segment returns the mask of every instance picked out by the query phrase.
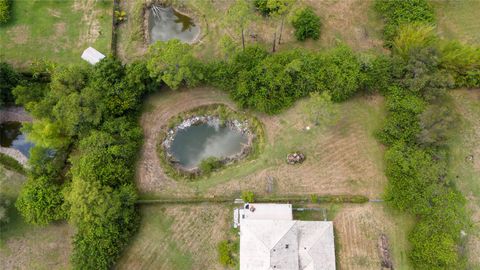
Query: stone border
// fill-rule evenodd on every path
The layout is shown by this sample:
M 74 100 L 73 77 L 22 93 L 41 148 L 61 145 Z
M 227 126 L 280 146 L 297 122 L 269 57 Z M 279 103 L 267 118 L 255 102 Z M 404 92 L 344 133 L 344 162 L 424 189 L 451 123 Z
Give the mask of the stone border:
M 195 179 L 203 175 L 199 168 L 187 169 L 178 164 L 168 150 L 178 130 L 184 129 L 192 125 L 206 123 L 210 121 L 220 124 L 229 125 L 233 128 L 248 134 L 247 144 L 242 149 L 239 153 L 219 160 L 224 165 L 228 165 L 253 158 L 263 149 L 264 143 L 264 136 L 263 124 L 254 116 L 244 113 L 237 112 L 225 105 L 216 103 L 197 107 L 191 110 L 183 112 L 176 116 L 171 117 L 166 124 L 161 127 L 157 139 L 156 151 L 159 158 L 160 164 L 165 174 L 177 180 L 186 179 Z
M 214 125 L 222 125 L 222 121 L 219 116 L 205 115 L 193 116 L 185 119 L 178 125 L 172 129 L 169 129 L 166 137 L 161 144 L 167 159 L 175 169 L 191 174 L 199 175 L 201 172 L 198 166 L 194 168 L 190 169 L 185 168 L 176 161 L 171 152 L 170 149 L 175 137 L 179 131 L 186 129 L 192 126 L 204 124 Z M 247 142 L 238 153 L 221 159 L 220 161 L 223 165 L 227 165 L 233 163 L 246 157 L 251 151 L 255 134 L 249 129 L 247 121 L 240 122 L 238 119 L 224 121 L 223 125 L 247 135 Z
M 0 109 L 0 124 L 6 122 L 12 121 L 17 122 L 32 122 L 33 120 L 31 116 L 27 114 L 27 113 L 23 107 L 8 107 Z M 18 150 L 13 148 L 0 146 L 0 152 L 13 158 L 25 167 L 28 162 L 28 158 L 22 153 Z

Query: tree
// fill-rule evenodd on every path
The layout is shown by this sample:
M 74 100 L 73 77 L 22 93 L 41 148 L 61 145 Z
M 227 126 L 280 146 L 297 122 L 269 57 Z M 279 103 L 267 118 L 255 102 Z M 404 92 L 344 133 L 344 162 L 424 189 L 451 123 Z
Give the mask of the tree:
M 191 46 L 183 43 L 176 39 L 165 42 L 157 42 L 149 47 L 149 54 L 150 58 L 147 63 L 147 67 L 150 73 L 150 76 L 155 79 L 158 83 L 163 82 L 173 89 L 177 89 L 183 83 L 189 86 L 194 86 L 204 77 L 201 71 L 198 67 L 198 61 L 193 56 Z
M 402 57 L 403 59 L 407 59 L 411 56 L 412 52 L 435 46 L 438 42 L 438 38 L 436 35 L 434 26 L 429 25 L 419 24 L 406 24 L 399 27 L 398 32 L 393 41 L 393 45 L 392 52 Z
M 329 93 L 325 92 L 320 93 L 318 92 L 311 92 L 310 97 L 306 104 L 304 108 L 309 120 L 313 122 L 317 126 L 321 124 L 327 125 L 332 122 L 337 112 L 334 106 Z
M 303 41 L 308 38 L 311 38 L 315 40 L 319 39 L 321 24 L 320 17 L 315 14 L 314 10 L 310 7 L 305 7 L 304 9 L 298 10 L 292 19 L 292 24 L 295 29 L 295 36 L 299 41 Z
M 253 191 L 242 191 L 241 197 L 243 201 L 249 203 L 253 203 L 255 200 L 255 195 Z
M 245 50 L 245 42 L 244 31 L 245 27 L 247 27 L 251 20 L 252 15 L 252 11 L 250 2 L 245 0 L 236 0 L 234 4 L 231 5 L 227 12 L 225 19 L 227 25 L 231 25 L 233 24 L 239 26 L 241 30 L 242 46 L 243 50 Z
M 280 19 L 281 23 L 280 27 L 280 31 L 279 35 L 278 44 L 281 44 L 282 32 L 283 34 L 284 21 L 288 13 L 291 9 L 290 8 L 292 4 L 293 4 L 295 0 L 267 0 L 267 6 L 270 11 L 269 15 L 275 19 L 276 20 Z M 273 50 L 275 53 L 275 41 L 276 31 L 275 29 L 274 40 L 274 45 Z

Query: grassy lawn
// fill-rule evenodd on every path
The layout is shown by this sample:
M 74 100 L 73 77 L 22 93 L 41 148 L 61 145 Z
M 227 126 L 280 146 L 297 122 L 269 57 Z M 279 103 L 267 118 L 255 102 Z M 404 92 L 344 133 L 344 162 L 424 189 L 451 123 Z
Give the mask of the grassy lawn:
M 450 169 L 450 174 L 451 178 L 456 179 L 456 183 L 467 199 L 467 205 L 473 221 L 474 225 L 473 229 L 467 243 L 468 258 L 470 259 L 471 269 L 480 269 L 480 171 L 480 95 L 480 89 L 475 90 L 456 90 L 452 92 L 452 96 L 457 106 L 458 111 L 462 118 L 461 124 L 455 137 L 450 146 L 452 154 Z
M 0 61 L 5 61 L 25 69 L 33 60 L 40 59 L 62 63 L 78 63 L 82 61 L 80 55 L 90 45 L 106 55 L 110 52 L 111 32 L 111 23 L 112 1 L 65 0 L 61 1 L 53 1 L 43 0 L 41 1 L 12 1 L 12 17 L 7 25 L 0 26 Z
M 8 223 L 0 225 L 0 263 L 3 269 L 69 269 L 69 257 L 71 250 L 70 240 L 73 232 L 69 226 L 64 223 L 57 223 L 42 227 L 33 226 L 25 223 L 13 204 L 20 190 L 22 184 L 25 180 L 24 176 L 14 172 L 7 170 L 0 164 L 0 192 L 11 201 L 10 206 L 8 209 L 8 215 L 9 219 Z
M 301 47 L 315 50 L 333 47 L 340 43 L 345 43 L 357 50 L 362 51 L 373 50 L 382 51 L 381 30 L 381 20 L 374 12 L 372 6 L 373 1 L 354 0 L 344 1 L 329 0 L 325 1 L 307 0 L 297 0 L 292 10 L 304 6 L 311 6 L 321 18 L 323 23 L 320 39 L 315 41 L 297 42 L 294 36 L 294 30 L 287 17 L 282 34 L 282 43 L 276 47 L 280 50 Z M 174 7 L 192 16 L 201 29 L 201 39 L 194 47 L 196 54 L 206 59 L 223 54 L 224 48 L 221 41 L 223 37 L 229 37 L 237 46 L 241 46 L 241 30 L 239 26 L 227 23 L 229 14 L 227 12 L 234 1 L 226 0 L 207 1 L 201 0 L 192 0 L 188 1 L 174 0 L 172 1 Z M 142 56 L 148 50 L 143 38 L 142 0 L 133 0 L 131 1 L 123 1 L 122 8 L 127 11 L 129 18 L 127 22 L 120 26 L 119 37 L 119 54 L 124 61 L 131 61 Z M 249 22 L 245 28 L 245 44 L 251 44 L 255 43 L 263 45 L 270 50 L 275 30 L 280 28 L 280 20 L 274 20 L 262 16 L 257 12 L 253 12 L 249 18 Z
M 444 0 L 433 0 L 431 2 L 435 9 L 437 17 L 439 33 L 447 39 L 458 39 L 465 42 L 472 43 L 480 43 L 480 16 L 478 16 L 480 8 L 480 1 L 476 0 L 448 1 Z
M 145 205 L 140 208 L 142 219 L 139 231 L 116 265 L 115 269 L 220 269 L 224 269 L 219 263 L 217 257 L 217 244 L 227 236 L 231 219 L 231 209 L 227 206 L 222 204 L 212 205 Z

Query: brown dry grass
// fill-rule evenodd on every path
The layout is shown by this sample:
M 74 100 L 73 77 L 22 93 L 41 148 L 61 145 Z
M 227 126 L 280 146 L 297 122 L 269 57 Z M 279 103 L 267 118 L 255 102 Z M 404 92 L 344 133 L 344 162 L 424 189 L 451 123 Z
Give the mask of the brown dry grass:
M 474 226 L 467 243 L 467 251 L 469 258 L 469 262 L 477 267 L 480 267 L 480 171 L 480 89 L 474 90 L 456 90 L 451 93 L 456 105 L 456 107 L 462 118 L 463 122 L 457 132 L 457 136 L 450 146 L 452 152 L 451 171 L 451 177 L 457 179 L 457 185 L 467 198 L 467 206 L 473 222 Z M 473 162 L 467 159 L 469 155 L 473 156 Z
M 389 246 L 395 269 L 409 269 L 410 267 L 406 257 L 406 252 L 408 248 L 408 243 L 405 236 L 412 225 L 412 219 L 405 216 L 397 216 L 390 214 L 382 204 L 368 203 L 363 205 L 346 205 L 338 212 L 333 221 L 337 240 L 336 244 L 338 265 L 337 268 L 345 270 L 381 269 L 380 264 L 379 250 L 377 245 L 379 237 L 383 234 L 387 235 Z
M 143 206 L 141 210 L 143 219 L 139 232 L 116 266 L 117 269 L 224 269 L 218 264 L 217 253 L 217 244 L 226 237 L 230 220 L 230 209 L 222 205 L 179 205 L 157 206 Z
M 212 195 L 224 195 L 235 194 L 242 190 L 250 189 L 259 194 L 264 194 L 268 175 L 276 179 L 275 194 L 306 194 L 310 193 L 327 194 L 362 194 L 373 198 L 381 196 L 386 179 L 383 173 L 383 150 L 372 135 L 383 119 L 383 99 L 379 96 L 371 98 L 356 98 L 348 102 L 338 105 L 340 117 L 338 123 L 326 129 L 316 128 L 308 133 L 302 130 L 306 125 L 303 121 L 302 105 L 304 101 L 299 102 L 291 109 L 277 116 L 257 115 L 264 124 L 267 136 L 267 146 L 257 159 L 231 166 L 208 178 L 201 179 L 192 183 L 178 182 L 168 177 L 162 172 L 156 151 L 159 129 L 169 118 L 180 112 L 202 105 L 222 102 L 233 106 L 225 93 L 209 88 L 202 88 L 175 92 L 171 91 L 152 97 L 146 106 L 148 111 L 142 116 L 141 121 L 145 137 L 141 158 L 138 164 L 137 184 L 141 192 L 165 196 L 191 196 L 197 193 Z M 300 150 L 307 154 L 307 160 L 299 166 L 288 165 L 283 161 L 288 151 Z
M 11 41 L 12 40 L 14 44 L 19 45 L 26 44 L 28 41 L 30 35 L 30 31 L 29 26 L 25 25 L 18 25 L 9 30 L 8 33 L 11 37 Z

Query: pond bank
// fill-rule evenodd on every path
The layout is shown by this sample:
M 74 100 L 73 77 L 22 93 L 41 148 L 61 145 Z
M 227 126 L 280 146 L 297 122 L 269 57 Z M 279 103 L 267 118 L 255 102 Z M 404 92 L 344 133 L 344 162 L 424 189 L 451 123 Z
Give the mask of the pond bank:
M 11 122 L 32 122 L 32 117 L 27 113 L 23 107 L 15 107 L 11 107 L 1 108 L 0 111 L 0 123 Z M 19 162 L 23 167 L 27 166 L 28 161 L 28 157 L 26 156 L 20 151 L 14 148 L 8 147 L 4 147 L 0 146 L 0 153 L 4 154 L 13 158 Z

